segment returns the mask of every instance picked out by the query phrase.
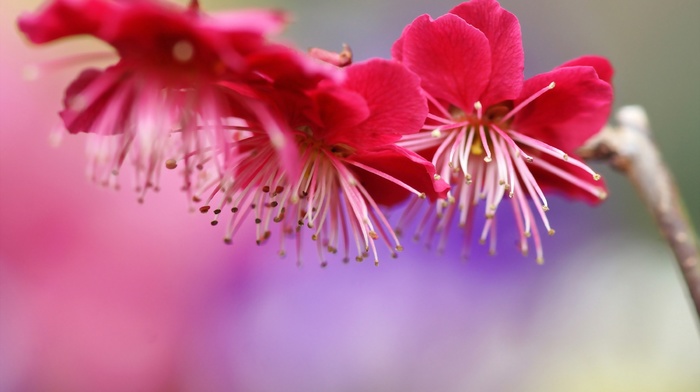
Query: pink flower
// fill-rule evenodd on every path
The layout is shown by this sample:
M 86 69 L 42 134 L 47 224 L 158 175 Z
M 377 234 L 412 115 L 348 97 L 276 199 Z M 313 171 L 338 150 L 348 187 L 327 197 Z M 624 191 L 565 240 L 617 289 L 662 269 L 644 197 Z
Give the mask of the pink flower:
M 375 240 L 382 239 L 394 255 L 402 248 L 397 237 L 380 208 L 400 201 L 411 193 L 420 197 L 445 197 L 447 184 L 434 179 L 435 170 L 432 164 L 415 153 L 393 144 L 404 135 L 419 132 L 428 109 L 421 91 L 419 79 L 401 65 L 391 61 L 375 59 L 343 68 L 347 76 L 342 85 L 326 79 L 315 88 L 298 95 L 280 93 L 274 98 L 280 114 L 294 131 L 295 147 L 300 158 L 300 172 L 290 171 L 290 162 L 282 160 L 271 145 L 269 134 L 256 130 L 230 146 L 237 151 L 227 165 L 228 175 L 220 181 L 212 181 L 209 188 L 202 190 L 202 194 L 209 193 L 206 206 L 201 209 L 205 213 L 216 196 L 221 200 L 214 210 L 217 217 L 211 224 L 218 224 L 218 216 L 229 204 L 233 214 L 226 228 L 225 241 L 230 243 L 248 216 L 253 215 L 259 244 L 270 238 L 274 224 L 281 225 L 280 254 L 286 254 L 285 237 L 294 237 L 299 258 L 303 231 L 310 229 L 309 235 L 315 240 L 322 265 L 326 264 L 326 252 L 334 254 L 340 250 L 347 262 L 353 246 L 356 259 L 360 261 L 372 254 L 376 264 L 378 256 Z
M 452 189 L 446 200 L 437 204 L 437 218 L 420 225 L 419 229 L 443 234 L 438 248 L 444 248 L 448 225 L 455 217 L 461 227 L 471 228 L 475 207 L 483 198 L 486 221 L 480 236 L 481 242 L 491 237 L 491 251 L 495 251 L 495 212 L 506 195 L 510 198 L 520 235 L 519 246 L 523 253 L 528 252 L 528 237 L 533 236 L 538 260 L 543 261 L 541 239 L 535 220 L 538 215 L 548 234 L 554 234 L 545 212 L 549 209 L 545 191 L 553 190 L 594 203 L 606 198 L 605 186 L 597 180 L 601 177 L 576 158 L 574 152 L 585 140 L 600 130 L 609 114 L 613 94 L 611 84 L 612 68 L 606 59 L 598 57 L 583 57 L 525 81 L 523 77 L 524 60 L 519 22 L 516 17 L 502 8 L 495 0 L 474 0 L 462 4 L 435 20 L 426 15 L 420 16 L 407 27 L 393 48 L 393 56 L 419 75 L 430 104 L 430 112 L 422 132 L 405 136 L 399 144 L 431 158 L 439 174 L 450 182 Z
M 32 42 L 43 43 L 74 35 L 91 35 L 111 45 L 119 55 L 119 62 L 105 70 L 87 69 L 68 87 L 61 117 L 70 133 L 86 132 L 90 134 L 88 149 L 92 157 L 91 176 L 97 181 L 117 186 L 117 174 L 125 160 L 130 159 L 135 169 L 137 188 L 142 198 L 147 189 L 158 187 L 159 174 L 163 166 L 173 168 L 183 161 L 184 189 L 191 193 L 193 180 L 219 175 L 222 165 L 228 158 L 227 144 L 251 118 L 270 115 L 259 103 L 254 93 L 241 93 L 242 89 L 278 83 L 285 84 L 312 85 L 332 74 L 329 67 L 323 68 L 284 46 L 267 43 L 266 35 L 279 31 L 284 23 L 284 15 L 275 11 L 254 10 L 208 15 L 200 12 L 195 0 L 187 10 L 154 0 L 132 1 L 88 0 L 52 0 L 37 11 L 20 17 L 18 26 Z M 276 126 L 267 129 L 278 149 L 290 141 L 289 132 Z M 206 167 L 214 174 L 195 174 Z M 221 80 L 228 81 L 229 87 L 222 87 Z M 237 90 L 230 89 L 230 85 L 239 85 Z

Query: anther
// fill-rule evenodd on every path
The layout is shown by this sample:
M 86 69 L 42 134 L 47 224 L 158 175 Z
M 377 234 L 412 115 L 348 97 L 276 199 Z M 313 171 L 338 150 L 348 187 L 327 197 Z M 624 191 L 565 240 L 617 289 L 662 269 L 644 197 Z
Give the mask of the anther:
M 438 138 L 441 137 L 441 131 L 438 129 L 436 129 L 431 132 L 431 136 L 434 138 Z
M 549 235 L 551 236 L 555 234 L 555 230 L 553 229 L 549 229 L 548 232 Z
M 173 159 L 168 159 L 167 161 L 166 159 L 165 166 L 166 168 L 171 170 L 176 168 L 177 166 L 177 162 Z
M 601 178 L 600 174 L 596 173 L 592 175 L 594 176 L 593 177 L 595 181 L 601 180 L 599 179 Z
M 203 206 L 199 208 L 199 211 L 202 213 L 206 213 L 210 210 L 210 206 Z
M 436 174 L 433 175 L 435 181 L 436 179 L 436 181 L 441 179 L 441 176 L 440 175 L 436 173 Z

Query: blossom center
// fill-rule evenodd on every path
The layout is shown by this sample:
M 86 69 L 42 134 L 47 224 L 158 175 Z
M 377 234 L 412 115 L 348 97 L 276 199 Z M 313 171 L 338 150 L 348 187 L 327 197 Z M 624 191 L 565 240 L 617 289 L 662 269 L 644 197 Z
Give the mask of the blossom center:
M 556 86 L 551 83 L 516 105 L 513 101 L 505 101 L 491 106 L 485 110 L 478 101 L 470 112 L 452 105 L 447 109 L 437 100 L 428 95 L 432 108 L 423 132 L 405 137 L 398 143 L 403 147 L 417 151 L 434 150 L 432 162 L 440 176 L 449 180 L 452 187 L 447 199 L 437 203 L 436 208 L 438 218 L 427 231 L 443 233 L 438 249 L 444 247 L 448 224 L 456 215 L 460 226 L 467 226 L 477 205 L 485 201 L 484 215 L 486 219 L 480 238 L 481 243 L 491 238 L 491 251 L 495 253 L 495 222 L 494 217 L 498 207 L 506 195 L 512 202 L 520 234 L 520 247 L 523 254 L 528 251 L 528 238 L 534 237 L 538 262 L 543 260 L 539 231 L 533 222 L 538 215 L 549 235 L 555 234 L 546 215 L 549 208 L 547 200 L 531 168 L 550 175 L 601 198 L 606 196 L 602 190 L 559 166 L 572 165 L 587 172 L 596 180 L 601 177 L 583 163 L 570 157 L 559 149 L 519 132 L 513 126 L 515 115 L 536 99 Z M 417 233 L 427 229 L 419 226 Z M 529 200 L 534 201 L 534 210 Z

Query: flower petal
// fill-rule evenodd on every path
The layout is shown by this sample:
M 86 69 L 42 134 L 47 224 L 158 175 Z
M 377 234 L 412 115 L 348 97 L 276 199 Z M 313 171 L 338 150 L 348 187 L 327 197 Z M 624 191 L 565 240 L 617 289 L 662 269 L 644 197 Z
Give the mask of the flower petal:
M 347 77 L 344 87 L 353 92 L 363 97 L 369 110 L 369 116 L 361 123 L 347 130 L 341 137 L 342 142 L 360 149 L 373 148 L 397 141 L 402 135 L 418 132 L 424 123 L 428 110 L 426 101 L 420 89 L 420 78 L 398 62 L 380 59 L 374 59 L 347 67 Z
M 341 143 L 348 139 L 353 140 L 348 136 L 356 132 L 356 126 L 365 120 L 370 116 L 370 109 L 362 95 L 345 88 L 338 86 L 325 86 L 318 91 L 312 94 L 317 105 L 321 126 L 318 130 L 314 128 L 314 137 L 322 139 L 327 143 L 332 144 Z
M 81 133 L 118 134 L 123 133 L 124 129 L 130 118 L 130 108 L 133 102 L 133 95 L 128 87 L 122 88 L 124 75 L 118 67 L 111 67 L 104 71 L 93 69 L 86 69 L 70 84 L 66 90 L 64 98 L 64 108 L 59 114 L 62 119 L 67 130 L 71 133 Z
M 569 61 L 556 68 L 575 66 L 592 66 L 596 71 L 599 78 L 611 84 L 614 73 L 614 69 L 611 63 L 605 57 L 589 55 L 590 56 L 583 56 Z
M 516 16 L 502 8 L 496 0 L 473 0 L 461 4 L 452 9 L 450 13 L 457 15 L 482 32 L 488 40 L 491 50 L 491 61 L 492 69 L 489 84 L 485 92 L 480 98 L 484 108 L 496 103 L 517 98 L 522 87 L 524 76 L 524 53 L 522 45 L 521 30 L 520 25 Z
M 246 60 L 248 69 L 253 70 L 252 74 L 259 78 L 261 77 L 268 81 L 272 81 L 275 88 L 302 90 L 312 88 L 322 80 L 329 79 L 338 83 L 342 82 L 344 75 L 341 69 L 310 57 L 284 45 L 270 44 L 247 56 Z
M 87 34 L 96 35 L 101 28 L 105 15 L 115 16 L 119 7 L 116 2 L 98 1 L 55 0 L 45 4 L 35 12 L 22 14 L 18 19 L 18 28 L 33 42 L 39 44 L 74 35 Z
M 465 111 L 472 112 L 475 101 L 479 101 L 488 84 L 491 71 L 491 52 L 488 41 L 485 35 L 456 15 L 448 14 L 433 20 L 427 15 L 420 16 L 404 31 L 402 56 L 404 64 L 421 77 L 423 88 L 435 98 L 444 99 Z
M 555 87 L 524 107 L 516 116 L 511 128 L 570 154 L 604 126 L 610 113 L 613 96 L 611 85 L 599 78 L 594 68 L 589 66 L 574 66 L 561 68 L 534 77 L 525 81 L 521 97 L 514 103 L 517 105 L 554 81 Z
M 434 166 L 428 161 L 419 155 L 409 150 L 393 145 L 389 145 L 384 148 L 372 151 L 366 151 L 352 156 L 352 159 L 405 183 L 420 192 L 424 192 L 429 199 L 445 198 L 450 185 L 442 180 L 434 180 L 436 172 Z M 356 172 L 360 182 L 378 204 L 386 206 L 393 206 L 406 199 L 411 193 L 404 188 L 386 179 L 358 168 Z
M 391 51 L 392 58 L 398 61 L 403 62 L 403 51 L 404 37 L 407 31 L 411 27 L 411 23 L 410 25 L 405 26 L 400 36 L 394 43 L 392 46 Z

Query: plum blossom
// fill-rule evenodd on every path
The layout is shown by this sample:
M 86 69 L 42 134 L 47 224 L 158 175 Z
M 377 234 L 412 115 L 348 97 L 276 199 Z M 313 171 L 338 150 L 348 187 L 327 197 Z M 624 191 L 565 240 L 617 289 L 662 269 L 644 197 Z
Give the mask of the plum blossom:
M 201 212 L 209 212 L 215 199 L 220 200 L 212 207 L 216 217 L 212 224 L 216 225 L 223 210 L 231 208 L 232 215 L 226 226 L 225 241 L 230 243 L 249 215 L 255 217 L 257 242 L 261 244 L 270 238 L 276 225 L 280 232 L 280 254 L 286 254 L 286 238 L 294 238 L 298 259 L 300 263 L 302 238 L 308 235 L 315 241 L 322 266 L 327 264 L 326 254 L 342 253 L 344 262 L 349 261 L 351 252 L 358 262 L 370 256 L 378 263 L 379 257 L 375 240 L 383 240 L 394 257 L 403 247 L 380 207 L 394 205 L 412 193 L 420 198 L 444 197 L 448 186 L 443 181 L 435 179 L 435 170 L 432 164 L 417 154 L 393 144 L 403 136 L 420 131 L 427 112 L 427 104 L 420 90 L 419 79 L 399 63 L 386 60 L 374 59 L 343 68 L 345 79 L 341 84 L 326 80 L 315 88 L 296 95 L 288 93 L 270 94 L 271 104 L 278 107 L 292 129 L 301 169 L 297 172 L 289 170 L 289 162 L 281 159 L 270 142 L 269 134 L 252 126 L 249 135 L 232 143 L 230 148 L 237 151 L 229 163 L 226 176 L 202 189 L 202 194 L 210 193 Z
M 483 213 L 486 219 L 480 235 L 481 243 L 490 238 L 490 251 L 495 252 L 496 242 L 495 212 L 506 197 L 511 201 L 519 234 L 519 248 L 525 254 L 529 250 L 528 239 L 533 236 L 538 263 L 543 261 L 542 242 L 536 219 L 540 220 L 547 233 L 555 234 L 546 213 L 549 209 L 546 193 L 556 191 L 576 199 L 596 203 L 606 198 L 606 190 L 598 174 L 575 157 L 574 150 L 602 128 L 609 114 L 613 95 L 611 85 L 612 67 L 603 57 L 587 56 L 566 63 L 549 72 L 524 80 L 524 59 L 519 22 L 515 16 L 502 8 L 495 0 L 473 0 L 459 5 L 435 20 L 424 14 L 407 26 L 391 50 L 394 57 L 420 76 L 423 90 L 429 101 L 430 112 L 421 132 L 404 136 L 399 144 L 431 159 L 441 177 L 449 181 L 452 187 L 446 199 L 436 203 L 435 214 L 424 217 L 417 230 L 440 235 L 438 249 L 444 249 L 450 223 L 456 219 L 469 237 L 478 204 L 483 200 Z M 405 217 L 416 215 L 411 211 Z
M 253 116 L 269 116 L 253 97 L 221 86 L 220 82 L 225 79 L 231 84 L 257 86 L 293 80 L 298 84 L 314 83 L 331 75 L 331 67 L 316 66 L 290 48 L 268 42 L 267 36 L 282 29 L 286 16 L 277 10 L 249 10 L 208 15 L 200 12 L 197 0 L 185 8 L 154 0 L 51 0 L 35 12 L 22 15 L 19 19 L 19 27 L 33 43 L 41 44 L 76 35 L 90 35 L 111 45 L 118 56 L 117 63 L 105 69 L 87 69 L 67 88 L 61 118 L 69 133 L 89 133 L 88 154 L 93 158 L 89 168 L 90 176 L 96 181 L 117 186 L 117 175 L 125 161 L 130 159 L 134 167 L 137 187 L 141 201 L 147 189 L 158 188 L 159 173 L 163 167 L 174 168 L 181 162 L 186 191 L 191 194 L 194 181 L 220 173 L 223 164 L 228 158 L 225 143 L 241 131 L 236 127 Z M 286 131 L 277 126 L 267 129 L 278 148 L 288 141 Z

